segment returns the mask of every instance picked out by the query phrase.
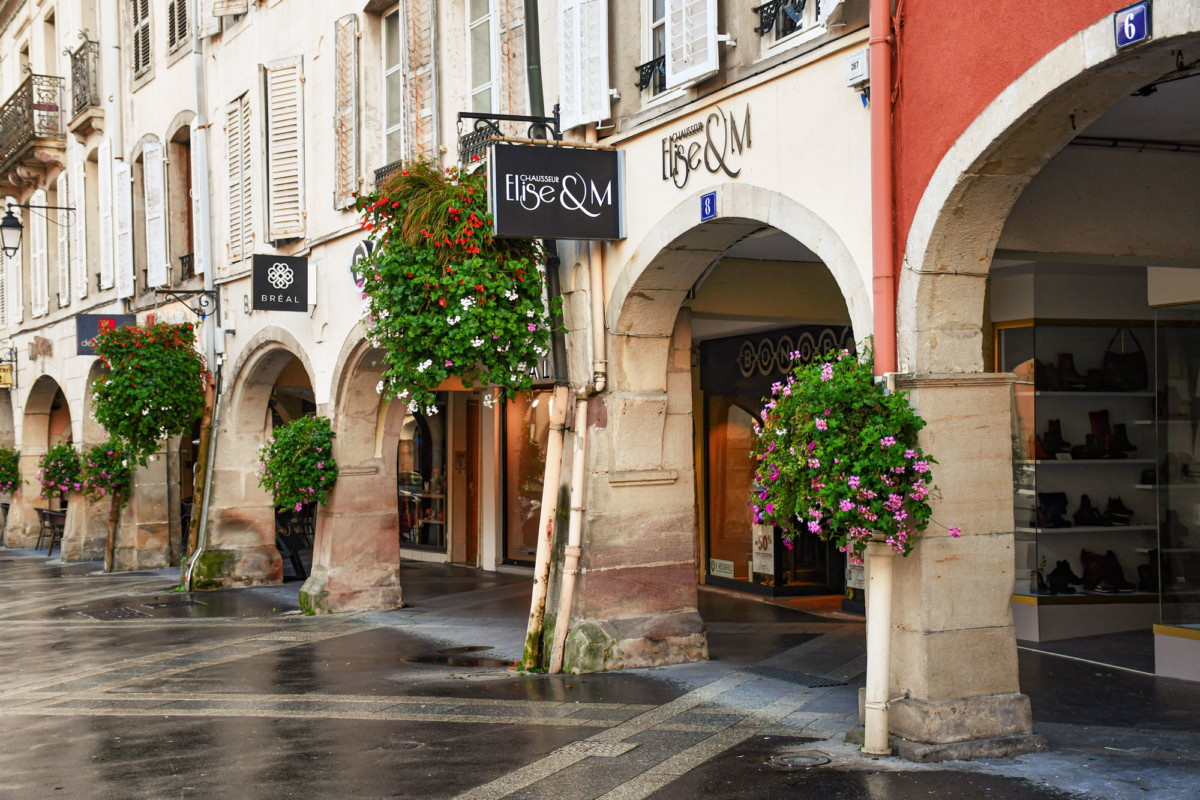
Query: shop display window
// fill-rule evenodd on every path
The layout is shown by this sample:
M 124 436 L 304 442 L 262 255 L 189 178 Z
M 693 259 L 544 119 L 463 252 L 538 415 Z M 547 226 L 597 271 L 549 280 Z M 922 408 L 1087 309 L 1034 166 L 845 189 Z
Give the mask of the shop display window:
M 517 562 L 532 562 L 536 555 L 544 478 L 546 450 L 549 438 L 549 409 L 552 391 L 536 391 L 529 398 L 520 395 L 504 404 L 505 440 L 505 560 Z
M 399 538 L 401 546 L 445 552 L 447 544 L 447 434 L 448 398 L 446 392 L 438 392 L 436 398 L 437 414 L 408 413 L 403 423 L 397 447 L 397 486 L 399 521 Z

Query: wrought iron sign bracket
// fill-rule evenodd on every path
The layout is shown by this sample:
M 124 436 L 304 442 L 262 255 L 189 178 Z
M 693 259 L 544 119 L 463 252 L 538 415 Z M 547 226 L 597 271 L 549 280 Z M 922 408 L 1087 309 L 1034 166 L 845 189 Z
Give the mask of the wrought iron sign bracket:
M 154 289 L 155 298 L 166 297 L 182 305 L 202 320 L 206 319 L 211 315 L 215 315 L 219 321 L 220 302 L 218 290 L 190 290 Z M 186 303 L 193 297 L 199 297 L 199 308 L 193 308 Z
M 504 136 L 500 123 L 505 122 L 524 123 L 528 125 L 526 138 L 562 140 L 562 135 L 560 123 L 559 107 L 556 103 L 552 116 L 539 116 L 470 112 L 459 112 L 457 116 L 459 161 L 464 163 L 470 161 L 472 157 L 482 155 L 494 136 Z M 471 129 L 464 133 L 464 120 L 472 120 Z

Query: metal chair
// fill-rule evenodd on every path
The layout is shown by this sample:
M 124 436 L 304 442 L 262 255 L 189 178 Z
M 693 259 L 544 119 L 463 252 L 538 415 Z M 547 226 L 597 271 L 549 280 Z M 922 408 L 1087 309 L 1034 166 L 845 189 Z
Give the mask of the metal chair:
M 39 549 L 42 545 L 43 539 L 47 536 L 52 536 L 52 530 L 46 516 L 49 509 L 41 508 L 34 508 L 38 515 L 40 527 L 38 539 L 35 545 L 35 550 Z
M 65 528 L 66 510 L 61 510 L 57 511 L 53 510 L 47 510 L 44 515 L 46 522 L 50 528 L 50 541 L 47 553 L 47 558 L 51 555 L 56 543 L 59 545 L 61 557 L 61 542 Z

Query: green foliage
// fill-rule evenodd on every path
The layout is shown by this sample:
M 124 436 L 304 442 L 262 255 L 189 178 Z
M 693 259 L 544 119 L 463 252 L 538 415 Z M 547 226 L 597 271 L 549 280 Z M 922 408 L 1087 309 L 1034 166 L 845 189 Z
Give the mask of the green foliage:
M 84 494 L 92 501 L 98 501 L 104 499 L 114 500 L 119 506 L 124 505 L 130 495 L 134 468 L 122 446 L 118 441 L 111 439 L 104 443 L 91 448 L 83 455 L 80 482 Z
M 301 417 L 275 430 L 259 453 L 261 473 L 258 484 L 274 494 L 275 507 L 299 511 L 308 503 L 323 503 L 337 480 L 338 468 L 332 454 L 333 434 L 328 417 Z
M 19 468 L 19 451 L 13 449 L 0 447 L 0 494 L 12 494 L 20 489 L 21 483 Z
M 796 367 L 785 383 L 775 384 L 761 414 L 762 426 L 755 425 L 756 488 L 751 502 L 756 522 L 782 527 L 790 547 L 791 538 L 805 532 L 832 541 L 855 562 L 859 562 L 868 540 L 879 534 L 898 554 L 907 555 L 913 546 L 913 534 L 926 528 L 932 515 L 928 497 L 935 493 L 930 464 L 937 463 L 918 447 L 918 434 L 925 424 L 900 391 L 888 395 L 874 380 L 871 359 L 860 362 L 848 350 L 832 351 L 811 364 Z M 951 537 L 960 535 L 958 528 L 950 528 Z
M 61 442 L 50 447 L 40 459 L 38 477 L 42 487 L 41 496 L 49 500 L 54 494 L 64 498 L 70 491 L 78 491 L 82 488 L 79 481 L 81 468 L 78 454 L 70 442 Z
M 386 351 L 388 364 L 378 390 L 408 403 L 411 410 L 434 414 L 434 392 L 450 376 L 460 376 L 469 388 L 475 382 L 499 387 L 508 398 L 531 391 L 533 364 L 548 352 L 552 326 L 543 304 L 545 256 L 536 241 L 520 239 L 493 239 L 487 205 L 486 177 L 482 171 L 470 174 L 440 167 L 426 160 L 405 164 L 379 192 L 357 198 L 357 207 L 375 246 L 371 255 L 356 267 L 365 302 L 362 309 L 371 342 Z M 559 314 L 560 299 L 551 300 L 552 315 Z
M 158 450 L 161 442 L 169 437 L 190 432 L 204 410 L 207 375 L 202 355 L 195 350 L 192 325 L 160 323 L 149 327 L 123 327 L 101 333 L 94 341 L 96 354 L 111 371 L 95 381 L 95 417 L 111 437 L 121 442 L 128 458 L 135 464 L 144 465 L 150 455 Z

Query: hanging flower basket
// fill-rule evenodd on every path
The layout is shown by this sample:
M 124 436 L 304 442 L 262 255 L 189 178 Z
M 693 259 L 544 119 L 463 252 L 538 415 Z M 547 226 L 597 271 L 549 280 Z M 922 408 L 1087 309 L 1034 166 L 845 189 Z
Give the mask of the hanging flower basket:
M 122 327 L 104 332 L 93 340 L 96 353 L 109 372 L 96 379 L 94 391 L 95 417 L 112 438 L 121 443 L 127 458 L 134 464 L 143 465 L 167 438 L 191 432 L 204 409 L 206 384 L 209 379 L 202 355 L 194 348 L 194 334 L 191 324 L 160 324 L 144 327 Z
M 64 498 L 72 491 L 81 491 L 79 479 L 81 466 L 78 454 L 70 442 L 61 442 L 50 447 L 40 459 L 38 476 L 41 486 L 41 496 L 48 500 L 56 496 Z
M 468 387 L 476 383 L 498 387 L 508 398 L 531 390 L 533 367 L 548 352 L 552 321 L 545 308 L 544 254 L 536 240 L 492 238 L 485 174 L 444 170 L 425 160 L 405 164 L 379 191 L 357 198 L 362 227 L 371 233 L 374 249 L 356 268 L 364 299 L 362 310 L 371 342 L 385 351 L 387 367 L 377 391 L 408 403 L 410 410 L 436 414 L 435 391 L 449 377 L 460 377 Z M 551 316 L 559 314 L 560 300 L 550 300 Z
M 90 501 L 97 502 L 106 498 L 120 507 L 128 500 L 132 486 L 133 466 L 127 454 L 119 442 L 111 439 L 104 443 L 93 447 L 86 451 L 82 459 L 80 480 L 81 490 Z
M 829 352 L 824 358 L 796 368 L 785 382 L 776 383 L 755 427 L 756 488 L 750 502 L 756 523 L 782 527 L 788 547 L 795 536 L 810 534 L 834 542 L 852 563 L 861 563 L 868 540 L 881 537 L 900 556 L 910 553 L 915 533 L 925 530 L 931 520 L 930 497 L 936 493 L 931 468 L 936 462 L 918 446 L 918 434 L 925 424 L 902 392 L 887 394 L 874 379 L 871 358 L 860 361 L 847 350 Z M 953 526 L 948 533 L 956 538 L 962 532 Z
M 332 453 L 333 433 L 329 419 L 325 417 L 301 417 L 275 429 L 260 452 L 260 486 L 273 494 L 275 508 L 299 512 L 309 503 L 324 503 L 337 480 L 339 470 Z
M 0 448 L 0 494 L 13 494 L 20 490 L 21 483 L 19 464 L 19 451 L 8 448 Z

